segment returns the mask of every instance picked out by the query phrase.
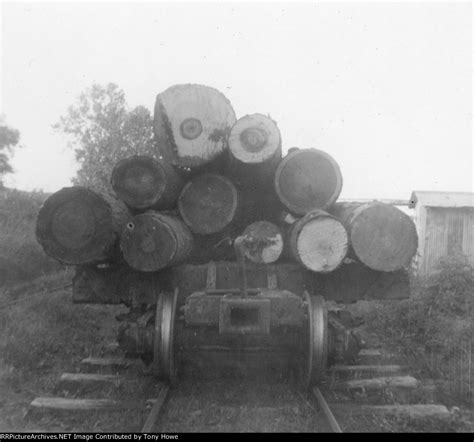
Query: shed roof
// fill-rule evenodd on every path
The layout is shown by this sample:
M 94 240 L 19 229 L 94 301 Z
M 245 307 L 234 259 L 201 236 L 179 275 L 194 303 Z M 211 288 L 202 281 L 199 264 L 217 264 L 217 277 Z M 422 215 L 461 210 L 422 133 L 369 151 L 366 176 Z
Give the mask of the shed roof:
M 425 206 L 438 207 L 474 207 L 474 192 L 452 192 L 430 191 L 413 191 L 410 199 L 409 206 L 410 208 L 414 208 L 418 204 Z

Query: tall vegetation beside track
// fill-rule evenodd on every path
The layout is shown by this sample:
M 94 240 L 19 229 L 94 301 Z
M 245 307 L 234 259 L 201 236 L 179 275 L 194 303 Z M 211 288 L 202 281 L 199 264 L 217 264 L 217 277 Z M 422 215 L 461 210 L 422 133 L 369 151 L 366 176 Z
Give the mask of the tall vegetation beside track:
M 43 250 L 37 242 L 35 235 L 36 218 L 41 205 L 48 195 L 42 192 L 27 192 L 9 189 L 0 189 L 0 287 L 29 281 L 46 274 L 61 269 L 59 264 L 44 254 Z
M 410 299 L 394 304 L 377 304 L 369 313 L 366 321 L 370 328 L 396 345 L 407 357 L 411 365 L 418 368 L 423 378 L 433 378 L 446 402 L 455 405 L 462 403 L 473 405 L 474 396 L 473 340 L 474 332 L 474 270 L 463 256 L 447 257 L 441 261 L 436 272 L 426 280 L 415 282 Z

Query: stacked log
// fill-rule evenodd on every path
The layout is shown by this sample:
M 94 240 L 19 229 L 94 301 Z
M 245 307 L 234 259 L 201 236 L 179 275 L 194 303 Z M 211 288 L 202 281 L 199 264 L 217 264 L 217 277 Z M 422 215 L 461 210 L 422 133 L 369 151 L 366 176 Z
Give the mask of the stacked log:
M 132 156 L 117 163 L 113 170 L 111 178 L 111 185 L 116 195 L 132 210 L 144 210 L 152 208 L 157 210 L 173 208 L 183 185 L 182 179 L 170 164 L 162 160 L 146 156 Z
M 239 207 L 240 199 L 238 190 L 232 182 L 224 176 L 215 174 L 204 174 L 191 179 L 184 187 L 178 199 L 178 207 L 181 217 L 187 226 L 196 234 L 208 235 L 224 231 L 233 223 L 235 223 L 239 213 Z
M 270 185 L 276 169 L 281 159 L 281 137 L 280 132 L 275 122 L 268 117 L 260 114 L 253 114 L 240 118 L 232 128 L 229 137 L 229 173 L 241 188 L 250 189 L 254 191 Z
M 282 160 L 275 173 L 275 190 L 282 204 L 291 212 L 296 215 L 304 215 L 314 209 L 326 210 L 337 200 L 342 189 L 342 175 L 339 166 L 331 156 L 321 150 L 313 149 L 295 149 Z
M 226 171 L 226 175 L 233 181 L 240 191 L 242 196 L 242 226 L 265 219 L 270 220 L 275 219 L 279 212 L 280 206 L 274 190 L 273 179 L 276 169 L 281 160 L 282 153 L 280 132 L 275 122 L 270 118 L 261 114 L 246 115 L 239 119 L 232 128 L 229 137 L 229 152 Z
M 377 202 L 362 204 L 348 204 L 340 203 L 336 204 L 332 211 L 345 225 L 350 236 L 352 255 L 369 268 L 379 271 L 392 272 L 408 266 L 417 249 L 418 243 L 416 229 L 414 224 L 410 217 L 398 209 L 390 205 Z
M 234 244 L 237 237 L 244 256 L 256 269 L 269 264 L 290 265 L 308 273 L 336 275 L 345 264 L 347 255 L 371 272 L 394 272 L 407 266 L 416 251 L 417 239 L 413 222 L 403 213 L 394 207 L 378 203 L 351 205 L 336 203 L 342 188 L 342 174 L 336 161 L 323 150 L 294 148 L 282 159 L 282 139 L 277 125 L 270 117 L 256 113 L 237 119 L 229 100 L 215 89 L 200 85 L 176 85 L 157 95 L 154 119 L 154 133 L 157 149 L 156 156 L 132 156 L 116 164 L 111 177 L 111 186 L 117 198 L 78 186 L 63 189 L 49 197 L 38 215 L 37 238 L 47 254 L 66 264 L 88 266 L 106 262 L 119 263 L 121 271 L 136 274 L 170 271 L 181 264 L 206 264 L 210 261 L 237 261 Z
M 268 264 L 276 262 L 282 254 L 284 244 L 281 229 L 277 226 L 267 221 L 258 221 L 248 226 L 244 231 L 242 235 L 244 241 L 241 246 L 244 256 L 250 261 L 256 264 Z
M 74 186 L 61 189 L 48 198 L 39 211 L 36 227 L 36 236 L 46 254 L 65 264 L 80 265 L 105 262 L 114 258 L 116 254 L 116 246 L 122 227 L 130 215 L 124 203 L 106 194 L 79 186 Z
M 310 271 L 321 273 L 327 273 L 336 270 L 342 263 L 347 254 L 349 246 L 349 239 L 346 230 L 341 222 L 336 218 L 321 210 L 313 210 L 291 225 L 288 236 L 288 246 L 290 255 L 298 262 Z
M 216 89 L 200 85 L 188 84 L 172 86 L 157 96 L 154 115 L 154 133 L 159 149 L 159 154 L 167 161 L 175 166 L 192 169 L 201 167 L 216 160 L 224 154 L 227 149 L 229 132 L 236 120 L 235 113 L 228 99 Z
M 192 251 L 193 239 L 191 232 L 189 230 L 179 218 L 158 213 L 159 212 L 150 211 L 133 217 L 126 225 L 121 236 L 121 247 L 125 261 L 133 268 L 140 271 L 147 272 L 157 271 L 169 266 L 175 265 L 185 261 L 190 255 Z

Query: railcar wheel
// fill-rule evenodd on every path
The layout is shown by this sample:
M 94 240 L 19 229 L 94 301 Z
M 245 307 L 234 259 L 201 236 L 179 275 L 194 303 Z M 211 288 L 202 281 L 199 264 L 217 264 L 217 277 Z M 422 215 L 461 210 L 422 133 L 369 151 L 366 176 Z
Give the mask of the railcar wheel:
M 171 381 L 175 375 L 174 352 L 174 324 L 175 320 L 178 290 L 177 289 L 172 293 L 167 292 L 159 294 L 156 311 L 154 336 L 153 357 L 153 363 L 155 374 L 161 379 Z
M 306 366 L 303 376 L 303 380 L 306 387 L 319 383 L 322 379 L 325 373 L 327 367 L 328 351 L 328 328 L 327 311 L 323 297 L 319 295 L 310 295 L 305 291 L 305 301 L 308 307 L 308 338 L 306 350 Z

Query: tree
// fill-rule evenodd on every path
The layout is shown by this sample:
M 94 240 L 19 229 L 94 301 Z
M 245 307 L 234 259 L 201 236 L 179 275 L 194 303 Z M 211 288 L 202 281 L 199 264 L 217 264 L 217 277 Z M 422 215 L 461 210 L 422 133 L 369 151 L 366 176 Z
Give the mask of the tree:
M 110 83 L 106 86 L 94 85 L 81 94 L 75 104 L 69 107 L 66 113 L 53 127 L 69 136 L 71 140 L 70 146 L 74 148 L 76 157 L 81 166 L 73 182 L 77 184 L 108 191 L 110 190 L 110 174 L 117 161 L 133 154 L 144 154 L 153 155 L 156 151 L 154 144 L 152 120 L 150 113 L 144 106 L 138 106 L 131 110 L 128 109 L 123 91 L 114 84 Z
M 20 138 L 20 134 L 18 130 L 12 128 L 7 125 L 0 118 L 0 188 L 4 187 L 3 183 L 3 179 L 4 175 L 8 174 L 13 172 L 9 159 L 9 155 L 14 147 L 17 146 Z

